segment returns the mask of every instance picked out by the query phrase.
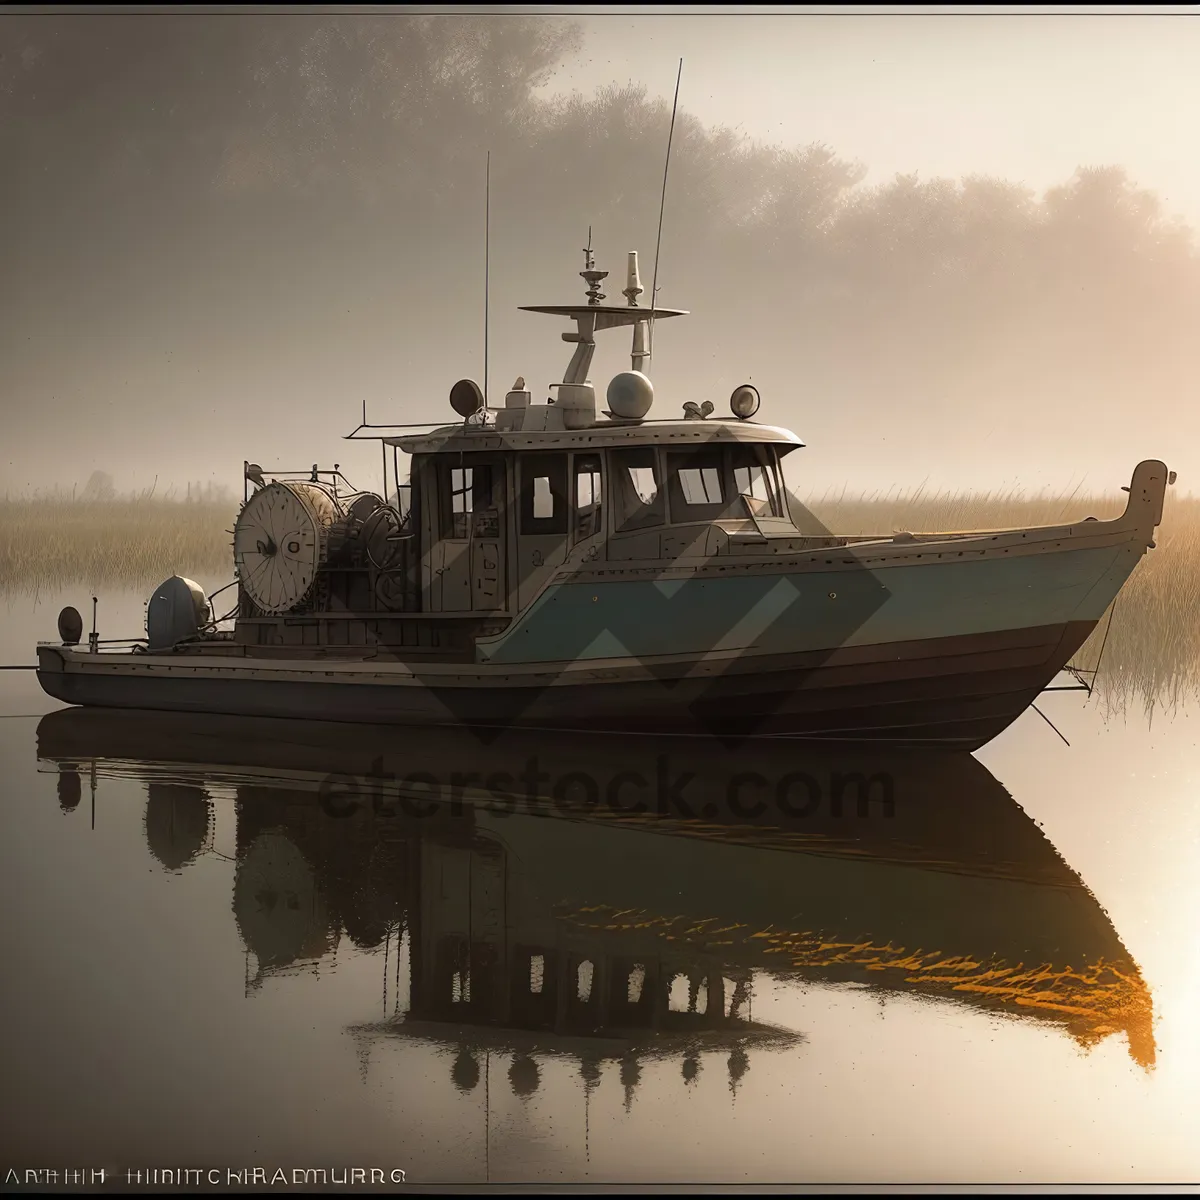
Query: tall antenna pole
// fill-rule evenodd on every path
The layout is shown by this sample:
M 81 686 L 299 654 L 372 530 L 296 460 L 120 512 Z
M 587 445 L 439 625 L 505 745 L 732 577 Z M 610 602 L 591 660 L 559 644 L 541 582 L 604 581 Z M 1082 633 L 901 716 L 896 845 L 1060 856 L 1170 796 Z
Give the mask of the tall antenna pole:
M 483 387 L 486 411 L 488 402 L 489 352 L 489 310 L 490 288 L 490 149 L 487 153 L 485 176 L 485 283 L 484 374 Z
M 662 190 L 651 295 L 651 310 L 649 324 L 648 365 L 652 365 L 654 316 L 657 303 L 657 276 L 661 243 L 666 188 L 674 126 L 676 117 L 678 98 L 683 62 L 682 57 L 679 63 L 664 168 L 664 174 Z

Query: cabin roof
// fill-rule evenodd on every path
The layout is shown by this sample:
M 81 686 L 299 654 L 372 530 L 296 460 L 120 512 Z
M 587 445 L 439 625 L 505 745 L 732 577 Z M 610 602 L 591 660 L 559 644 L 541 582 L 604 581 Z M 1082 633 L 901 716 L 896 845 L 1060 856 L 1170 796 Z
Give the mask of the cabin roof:
M 773 444 L 785 453 L 806 444 L 788 429 L 735 419 L 710 418 L 701 420 L 679 419 L 635 422 L 601 421 L 579 430 L 498 430 L 492 426 L 469 426 L 459 423 L 416 435 L 384 438 L 385 442 L 411 454 L 474 451 L 516 450 L 653 445 L 691 445 L 713 443 Z

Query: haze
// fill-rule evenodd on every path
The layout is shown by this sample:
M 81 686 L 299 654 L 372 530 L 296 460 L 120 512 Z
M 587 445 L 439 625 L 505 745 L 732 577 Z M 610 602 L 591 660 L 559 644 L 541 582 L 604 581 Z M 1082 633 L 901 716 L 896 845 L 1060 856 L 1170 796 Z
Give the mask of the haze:
M 591 15 L 578 18 L 378 15 L 8 15 L 0 25 L 0 127 L 3 278 L 0 371 L 4 435 L 0 487 L 15 492 L 81 483 L 98 467 L 124 487 L 213 479 L 239 487 L 243 458 L 286 469 L 336 461 L 362 486 L 378 485 L 378 450 L 339 440 L 360 421 L 441 420 L 455 379 L 483 374 L 484 157 L 492 151 L 490 394 L 496 403 L 518 374 L 542 392 L 570 357 L 554 318 L 516 312 L 517 305 L 578 303 L 588 226 L 611 300 L 620 301 L 626 250 L 637 247 L 649 290 L 675 67 L 685 59 L 667 194 L 658 299 L 693 314 L 655 330 L 656 415 L 679 415 L 683 401 L 711 399 L 722 413 L 732 387 L 751 378 L 765 398 L 759 419 L 792 427 L 810 444 L 790 465 L 801 493 L 919 486 L 1116 491 L 1141 456 L 1166 458 L 1185 489 L 1200 476 L 1195 334 L 1200 316 L 1200 167 L 1190 126 L 1200 108 L 1200 26 L 1194 16 L 1129 15 Z M 629 362 L 626 334 L 602 340 L 591 375 L 599 390 Z

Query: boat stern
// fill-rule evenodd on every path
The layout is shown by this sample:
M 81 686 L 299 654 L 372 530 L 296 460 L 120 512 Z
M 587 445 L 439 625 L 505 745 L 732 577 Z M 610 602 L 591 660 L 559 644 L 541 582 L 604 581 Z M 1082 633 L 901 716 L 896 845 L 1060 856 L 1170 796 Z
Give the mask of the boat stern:
M 37 679 L 44 692 L 53 698 L 70 703 L 74 702 L 66 693 L 65 648 L 52 643 L 38 643 L 36 649 L 38 661 L 36 672 Z

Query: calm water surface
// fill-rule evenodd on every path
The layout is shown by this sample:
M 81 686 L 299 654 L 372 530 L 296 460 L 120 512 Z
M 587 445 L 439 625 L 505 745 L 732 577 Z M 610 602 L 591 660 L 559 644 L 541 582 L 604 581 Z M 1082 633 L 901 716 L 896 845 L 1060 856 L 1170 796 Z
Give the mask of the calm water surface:
M 525 753 L 393 732 L 376 748 L 366 734 L 244 733 L 205 721 L 41 719 L 55 709 L 30 675 L 0 672 L 2 987 L 0 1168 L 402 1168 L 410 1183 L 559 1182 L 1186 1181 L 1200 1176 L 1200 711 L 1106 720 L 1081 694 L 1046 695 L 1042 703 L 1071 745 L 1032 712 L 971 760 L 948 767 L 923 759 L 833 764 L 868 779 L 865 808 L 846 792 L 840 817 L 820 766 L 797 750 L 697 756 L 700 798 L 719 796 L 724 766 L 759 771 L 769 790 L 789 770 L 819 783 L 802 818 L 776 811 L 740 822 L 718 804 L 694 821 L 627 817 L 577 807 L 506 815 L 472 805 L 412 807 L 415 767 L 443 781 L 464 763 L 505 769 Z M 547 742 L 545 793 L 573 769 L 605 786 L 625 768 L 653 779 L 657 747 L 606 744 L 593 754 Z M 29 661 L 67 597 L 1 598 L 0 662 Z M 141 596 L 102 597 L 102 634 L 137 631 Z M 331 772 L 399 778 L 344 787 L 322 799 L 316 785 Z

